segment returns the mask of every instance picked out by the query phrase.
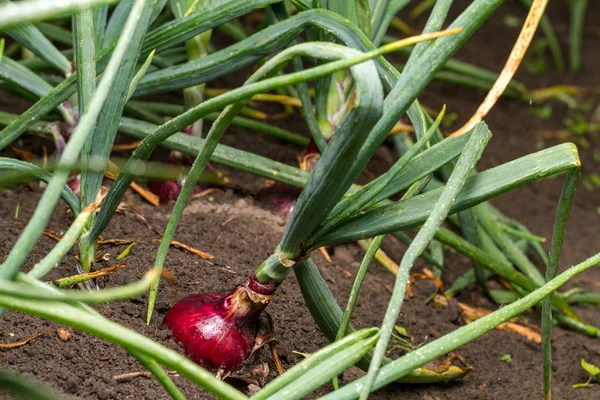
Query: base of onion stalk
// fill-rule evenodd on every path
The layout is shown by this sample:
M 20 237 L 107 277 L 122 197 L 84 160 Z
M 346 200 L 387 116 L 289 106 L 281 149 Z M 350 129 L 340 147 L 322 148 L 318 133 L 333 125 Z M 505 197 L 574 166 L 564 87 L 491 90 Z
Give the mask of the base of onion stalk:
M 252 354 L 260 327 L 260 317 L 278 286 L 258 283 L 254 277 L 250 277 L 247 283 L 239 285 L 232 291 L 225 295 L 210 293 L 197 294 L 185 298 L 173 306 L 166 315 L 163 322 L 172 332 L 174 340 L 182 345 L 187 356 L 193 361 L 203 367 L 213 371 L 230 372 L 240 367 Z

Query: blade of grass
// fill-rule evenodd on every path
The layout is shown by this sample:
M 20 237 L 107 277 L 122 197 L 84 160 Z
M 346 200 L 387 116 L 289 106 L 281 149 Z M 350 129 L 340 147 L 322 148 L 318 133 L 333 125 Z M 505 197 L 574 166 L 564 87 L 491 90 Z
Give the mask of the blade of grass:
M 560 255 L 564 239 L 566 224 L 572 205 L 578 179 L 581 171 L 580 168 L 575 168 L 567 173 L 560 197 L 554 224 L 554 230 L 549 257 L 549 263 L 546 271 L 545 280 L 547 284 L 556 277 L 560 260 Z M 543 365 L 543 376 L 544 398 L 547 400 L 551 399 L 551 364 L 552 360 L 551 356 L 552 324 L 552 292 L 542 301 L 542 343 Z

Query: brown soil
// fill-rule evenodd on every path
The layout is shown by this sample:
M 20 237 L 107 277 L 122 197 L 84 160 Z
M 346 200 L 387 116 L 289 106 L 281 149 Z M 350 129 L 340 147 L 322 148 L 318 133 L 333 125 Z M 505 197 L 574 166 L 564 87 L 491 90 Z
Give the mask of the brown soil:
M 154 318 L 150 326 L 145 325 L 146 295 L 133 300 L 97 307 L 102 314 L 167 346 L 176 349 L 161 321 L 169 307 L 182 297 L 197 292 L 225 292 L 244 279 L 269 255 L 283 232 L 285 219 L 259 208 L 251 196 L 244 194 L 261 186 L 264 181 L 245 175 L 235 175 L 236 181 L 244 191 L 228 191 L 192 201 L 176 235 L 177 240 L 215 255 L 212 263 L 179 249 L 171 249 L 166 265 L 177 279 L 177 287 L 163 279 Z M 55 335 L 44 335 L 21 347 L 0 350 L 0 368 L 24 373 L 76 398 L 95 399 L 160 399 L 168 397 L 153 378 L 138 377 L 127 381 L 115 381 L 114 376 L 144 369 L 121 348 L 81 332 L 73 332 L 73 337 L 64 343 Z M 395 385 L 375 393 L 372 398 L 441 399 L 524 399 L 541 397 L 541 355 L 539 346 L 514 333 L 495 330 L 459 350 L 473 367 L 473 371 L 459 382 L 427 386 Z M 531 115 L 531 107 L 514 101 L 502 100 L 486 120 L 495 135 L 478 167 L 483 170 L 534 151 L 541 131 L 560 129 L 567 108 L 554 103 L 552 119 L 543 120 Z M 304 305 L 294 277 L 289 276 L 268 310 L 275 320 L 279 352 L 286 369 L 302 358 L 293 352 L 310 353 L 327 344 Z M 558 327 L 555 331 L 553 358 L 553 390 L 555 399 L 600 399 L 600 384 L 584 389 L 573 389 L 571 385 L 588 380 L 579 363 L 581 357 L 600 366 L 600 341 Z M 562 178 L 536 183 L 499 197 L 493 203 L 506 214 L 528 225 L 532 232 L 550 238 Z M 464 324 L 454 300 L 447 308 L 423 302 L 435 290 L 431 282 L 419 281 L 414 285 L 415 297 L 407 299 L 398 323 L 414 336 L 414 344 L 425 343 Z M 132 214 L 117 214 L 104 234 L 105 238 L 133 238 L 138 243 L 125 260 L 127 267 L 99 280 L 100 287 L 108 287 L 136 281 L 153 263 L 158 244 L 152 241 L 158 237 Z M 562 262 L 563 269 L 597 252 L 599 232 L 598 190 L 590 192 L 580 186 L 568 226 Z M 471 40 L 457 57 L 496 70 L 503 64 L 518 30 L 510 30 L 502 22 L 505 15 L 525 16 L 519 5 L 509 1 Z M 0 259 L 4 258 L 23 228 L 17 222 L 26 223 L 42 193 L 39 184 L 0 191 Z M 356 328 L 380 325 L 393 284 L 393 276 L 378 265 L 371 265 L 354 317 Z M 333 264 L 329 264 L 318 254 L 315 259 L 338 302 L 344 306 L 362 255 L 352 246 L 339 246 L 331 250 Z M 553 70 L 542 76 L 530 76 L 521 72 L 518 77 L 532 88 L 568 82 L 587 87 L 598 87 L 597 53 L 600 37 L 597 31 L 586 31 L 583 51 L 585 68 L 578 74 L 559 74 Z M 444 103 L 464 121 L 474 110 L 485 94 L 461 87 L 433 84 L 421 99 L 425 105 L 437 107 Z M 299 150 L 257 134 L 234 130 L 223 142 L 291 163 Z M 40 332 L 57 330 L 55 324 L 9 311 L 0 322 L 0 343 L 18 341 Z M 139 211 L 157 231 L 165 228 L 170 207 L 153 208 L 131 195 Z M 564 46 L 568 19 L 563 2 L 551 2 L 550 15 Z M 491 308 L 495 307 L 476 287 L 470 287 L 457 299 L 473 306 Z M 600 142 L 597 136 L 589 138 L 592 150 L 582 152 L 583 177 L 600 170 L 592 155 Z M 598 291 L 600 270 L 596 268 L 577 277 L 571 284 Z M 75 273 L 76 251 L 72 251 L 47 279 L 54 279 Z M 62 233 L 72 220 L 61 203 L 47 228 Z M 445 265 L 457 274 L 469 267 L 469 261 L 447 249 Z M 212 398 L 181 377 L 173 377 L 175 382 L 190 399 Z M 55 242 L 43 236 L 26 263 L 31 266 L 51 249 Z M 577 311 L 591 324 L 600 325 L 600 309 L 591 307 L 577 307 Z M 376 172 L 389 163 L 390 148 L 383 148 L 369 168 Z M 102 266 L 114 265 L 116 257 L 126 246 L 108 246 L 101 249 L 111 256 Z M 387 241 L 384 249 L 398 261 L 402 255 L 404 247 Z M 588 22 L 600 18 L 600 3 L 589 2 Z M 257 356 L 270 364 L 269 380 L 276 375 L 273 361 L 266 351 Z M 302 120 L 285 121 L 289 129 L 304 131 Z M 354 368 L 344 375 L 345 383 L 358 377 L 362 372 Z M 539 312 L 529 311 L 525 315 L 531 323 L 539 325 Z M 513 356 L 510 363 L 499 360 L 506 354 Z M 414 271 L 419 271 L 426 265 L 420 261 Z M 454 10 L 462 9 L 465 2 L 461 0 Z M 17 204 L 20 210 L 18 220 L 14 217 Z M 557 143 L 551 139 L 546 146 Z M 332 389 L 326 385 L 321 392 Z

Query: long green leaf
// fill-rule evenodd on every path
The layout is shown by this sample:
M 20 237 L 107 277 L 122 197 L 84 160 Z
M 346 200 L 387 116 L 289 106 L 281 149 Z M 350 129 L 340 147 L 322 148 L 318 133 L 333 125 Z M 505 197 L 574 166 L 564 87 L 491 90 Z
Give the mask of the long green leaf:
M 226 49 L 211 54 L 201 59 L 151 73 L 143 78 L 135 95 L 141 96 L 171 90 L 181 89 L 202 83 L 238 69 L 242 66 L 248 65 L 262 58 L 266 54 L 271 54 L 287 46 L 299 35 L 309 27 L 313 26 L 327 30 L 348 46 L 363 51 L 371 50 L 375 48 L 358 28 L 346 22 L 341 16 L 326 10 L 314 9 L 296 15 L 270 26 L 231 46 Z M 379 62 L 385 62 L 380 57 Z
M 48 40 L 40 30 L 31 24 L 18 24 L 5 32 L 18 42 L 30 50 L 39 57 L 57 69 L 66 74 L 70 74 L 72 69 L 70 61 Z M 0 0 L 0 5 L 6 5 L 12 3 L 8 0 Z
M 0 30 L 30 22 L 40 21 L 46 19 L 57 18 L 78 10 L 96 5 L 113 3 L 117 0 L 28 0 L 15 3 L 6 4 L 0 7 Z
M 127 52 L 119 67 L 119 72 L 108 94 L 110 101 L 105 103 L 88 143 L 84 148 L 84 155 L 83 160 L 106 165 L 109 156 L 117 133 L 119 121 L 126 103 L 129 98 L 130 85 L 135 74 L 135 69 L 151 13 L 151 7 L 149 12 L 144 14 L 144 18 L 138 20 L 135 31 L 129 40 Z M 82 192 L 82 205 L 87 205 L 94 201 L 99 190 L 103 179 L 103 172 L 88 170 L 82 176 L 81 188 Z
M 219 143 L 210 158 L 212 162 L 275 180 L 295 186 L 302 187 L 308 179 L 308 173 L 297 168 L 248 152 L 224 145 Z M 197 155 L 205 139 L 195 137 L 182 133 L 177 133 L 162 142 L 161 146 L 193 156 Z M 152 134 L 159 127 L 152 124 L 127 118 L 122 118 L 119 129 L 122 132 L 137 138 L 143 139 Z
M 65 397 L 57 395 L 51 389 L 39 385 L 22 376 L 6 371 L 0 371 L 0 388 L 24 399 L 39 400 L 63 400 Z
M 52 178 L 51 174 L 40 167 L 34 164 L 27 162 L 4 157 L 0 157 L 0 170 L 16 171 L 30 175 L 46 183 L 50 182 Z M 75 215 L 79 214 L 79 199 L 67 185 L 64 185 L 61 192 L 61 196 Z M 5 183 L 4 178 L 0 180 L 0 186 Z
M 151 284 L 158 276 L 156 271 L 152 269 L 145 274 L 140 280 L 131 284 L 95 291 L 84 291 L 73 289 L 62 289 L 56 293 L 40 291 L 23 283 L 5 281 L 0 287 L 0 296 L 5 295 L 14 297 L 40 301 L 40 305 L 47 301 L 81 302 L 91 304 L 96 304 L 128 299 L 135 297 L 147 291 Z
M 549 261 L 545 276 L 545 281 L 548 282 L 555 278 L 557 273 L 560 261 L 560 256 L 564 239 L 566 224 L 573 202 L 575 192 L 578 179 L 581 171 L 579 167 L 567 173 L 560 197 L 554 224 L 554 230 L 549 257 Z M 553 292 L 542 301 L 542 340 L 544 397 L 549 400 L 551 397 L 551 360 L 552 320 L 552 300 Z
M 49 219 L 67 180 L 70 170 L 75 166 L 86 137 L 92 130 L 107 98 L 110 89 L 116 78 L 121 61 L 128 49 L 128 44 L 134 34 L 138 21 L 143 20 L 145 15 L 151 13 L 152 0 L 142 0 L 135 5 L 125 29 L 109 63 L 87 112 L 83 115 L 66 146 L 59 162 L 57 170 L 50 181 L 35 210 L 32 217 L 0 268 L 0 279 L 13 279 L 40 236 Z
M 36 74 L 25 67 L 6 56 L 3 56 L 0 60 L 0 78 L 12 83 L 25 90 L 31 93 L 38 98 L 42 98 L 52 92 L 54 88 L 47 82 Z M 58 104 L 58 109 L 67 121 L 72 121 L 72 118 L 69 112 L 62 106 Z
M 293 259 L 298 255 L 301 245 L 328 214 L 338 201 L 348 189 L 355 177 L 339 180 L 341 174 L 349 170 L 365 139 L 380 116 L 383 103 L 383 90 L 374 63 L 364 63 L 350 69 L 356 86 L 354 107 L 344 118 L 313 172 L 310 176 L 306 186 L 299 197 L 279 247 L 287 259 Z M 359 54 L 353 50 L 348 54 Z
M 531 182 L 569 170 L 580 165 L 576 147 L 572 144 L 566 143 L 521 158 L 469 177 L 463 189 L 452 206 L 451 213 L 466 209 L 500 194 Z M 324 236 L 312 238 L 308 245 L 311 250 L 326 245 L 342 243 L 417 226 L 424 222 L 441 192 L 440 188 L 410 199 L 389 204 L 352 218 L 338 226 Z M 402 211 L 410 209 L 410 213 Z
M 367 328 L 353 333 L 336 342 L 324 347 L 292 367 L 282 375 L 272 381 L 255 395 L 251 399 L 260 400 L 271 398 L 300 398 L 325 383 L 340 370 L 344 370 L 350 367 L 363 356 L 374 344 L 378 337 L 378 328 Z
M 365 383 L 361 389 L 360 399 L 367 399 L 372 387 L 384 357 L 386 349 L 402 305 L 406 291 L 406 287 L 413 264 L 433 238 L 435 234 L 448 215 L 453 204 L 464 185 L 467 178 L 482 154 L 485 147 L 491 136 L 486 124 L 481 123 L 476 126 L 445 187 L 436 200 L 435 204 L 421 229 L 405 253 L 399 267 L 393 292 L 381 328 L 381 336 L 376 346 L 367 375 Z
M 194 121 L 210 113 L 242 99 L 258 93 L 280 87 L 291 85 L 330 74 L 335 71 L 347 68 L 378 56 L 395 48 L 432 38 L 439 35 L 451 34 L 456 31 L 446 31 L 440 33 L 406 39 L 370 52 L 364 53 L 352 58 L 335 61 L 310 69 L 271 78 L 258 82 L 246 85 L 206 101 L 191 109 L 161 126 L 144 140 L 135 150 L 126 167 L 126 171 L 133 171 L 131 167 L 147 159 L 156 147 L 165 140 Z M 133 178 L 131 174 L 125 175 L 121 173 L 112 186 L 92 230 L 92 234 L 88 236 L 87 240 L 93 241 L 104 229 L 126 190 Z
M 187 18 L 163 25 L 152 32 L 145 41 L 140 54 L 147 54 L 159 44 L 165 47 L 171 47 L 180 43 L 200 32 L 214 27 L 221 23 L 245 14 L 255 9 L 282 0 L 248 0 L 241 3 L 237 0 L 223 0 L 219 7 L 213 7 L 202 12 L 193 13 Z M 0 149 L 4 148 L 26 130 L 30 126 L 59 105 L 76 91 L 76 75 L 75 73 L 58 85 L 46 96 L 36 103 L 0 133 Z M 104 49 L 98 56 L 97 73 L 103 72 L 107 61 L 114 48 L 114 44 Z M 164 6 L 165 0 L 156 1 L 153 15 Z M 223 69 L 222 74 L 228 73 L 227 69 Z M 59 0 L 47 1 L 51 3 Z
M 94 34 L 93 11 L 89 8 L 76 12 L 73 16 L 73 47 L 75 54 L 75 60 L 77 72 L 79 116 L 84 114 L 92 98 L 96 85 L 96 68 Z M 91 136 L 86 143 L 85 148 L 90 146 L 91 140 Z
M 378 389 L 405 375 L 416 368 L 456 349 L 470 342 L 504 322 L 512 318 L 530 308 L 565 284 L 568 280 L 580 273 L 600 263 L 600 253 L 569 269 L 541 287 L 523 298 L 454 331 L 419 348 L 397 359 L 381 368 L 374 383 L 373 390 Z M 326 400 L 349 399 L 357 398 L 366 378 L 361 378 L 321 398 Z
M 342 169 L 344 162 L 351 163 L 352 146 L 355 152 L 359 151 L 361 136 L 353 135 L 352 139 L 340 133 L 341 141 L 331 143 L 313 173 L 309 178 L 306 189 L 311 195 L 309 202 L 301 195 L 296 205 L 292 219 L 297 218 L 296 210 L 310 214 L 313 220 L 312 224 L 316 227 L 319 222 L 319 213 L 326 216 L 325 203 L 320 199 L 327 198 L 331 208 L 336 200 L 334 193 L 336 189 L 341 197 L 347 188 L 336 188 L 332 181 L 324 183 L 322 179 L 335 175 L 335 171 Z M 247 98 L 243 98 L 234 104 L 227 107 L 212 126 L 206 140 L 196 158 L 174 207 L 161 242 L 154 267 L 161 272 L 169 248 L 188 199 L 192 192 L 196 182 L 225 131 L 233 119 L 247 103 Z M 350 128 L 358 121 L 367 124 L 370 117 L 374 124 L 383 100 L 383 93 L 373 61 L 350 67 L 356 82 L 355 119 L 346 125 Z M 265 77 L 275 75 L 291 58 L 309 55 L 317 59 L 333 60 L 340 59 L 351 59 L 361 53 L 340 45 L 308 43 L 297 45 L 284 51 L 270 60 L 249 78 L 245 85 L 249 85 Z M 156 283 L 151 289 L 147 321 L 150 321 L 158 288 Z M 304 229 L 304 233 L 298 231 L 300 236 L 296 245 L 290 245 L 292 249 L 298 248 L 302 238 L 310 228 L 291 222 L 288 227 Z M 286 251 L 284 245 L 286 238 L 285 234 L 281 245 L 282 251 Z M 351 135 L 353 130 L 345 128 L 345 135 Z M 315 186 L 315 176 L 322 180 Z M 284 257 L 292 257 L 286 253 Z
M 133 0 L 122 0 L 115 8 L 112 13 L 106 27 L 104 35 L 103 40 L 102 48 L 107 48 L 111 44 L 118 38 L 121 33 L 133 5 Z
M 60 301 L 49 301 L 43 302 L 5 295 L 0 295 L 0 306 L 51 320 L 94 335 L 100 338 L 116 344 L 131 352 L 151 358 L 168 368 L 176 371 L 183 376 L 221 398 L 226 399 L 242 400 L 248 398 L 233 387 L 218 379 L 212 374 L 173 350 L 169 349 L 138 333 L 103 317 L 78 308 Z
M 171 21 L 162 25 L 148 34 L 142 48 L 142 54 L 155 49 L 159 52 L 161 50 L 177 44 L 182 43 L 200 33 L 240 16 L 248 13 L 258 8 L 262 8 L 283 0 L 246 0 L 242 2 L 234 0 L 227 0 L 218 2 L 194 12 L 185 18 Z

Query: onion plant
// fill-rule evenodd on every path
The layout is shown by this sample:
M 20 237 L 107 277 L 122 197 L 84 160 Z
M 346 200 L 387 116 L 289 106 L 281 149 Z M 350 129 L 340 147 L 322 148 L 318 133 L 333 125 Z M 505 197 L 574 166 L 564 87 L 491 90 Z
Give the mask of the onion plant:
M 228 373 L 243 364 L 251 353 L 267 304 L 290 272 L 295 273 L 308 309 L 324 335 L 332 342 L 287 371 L 253 396 L 259 399 L 300 399 L 356 364 L 368 374 L 328 394 L 327 398 L 367 398 L 370 392 L 393 382 L 433 382 L 455 379 L 465 374 L 459 370 L 441 374 L 425 369 L 423 365 L 471 341 L 533 306 L 542 308 L 545 395 L 550 396 L 550 342 L 553 319 L 591 335 L 600 334 L 577 315 L 570 304 L 589 301 L 588 296 L 565 295 L 556 290 L 575 275 L 600 263 L 599 254 L 557 276 L 565 227 L 580 170 L 577 148 L 565 143 L 480 172 L 475 167 L 492 135 L 484 121 L 463 134 L 444 137 L 440 129 L 443 110 L 434 122 L 417 99 L 431 80 L 453 70 L 491 89 L 495 75 L 450 59 L 503 1 L 475 0 L 443 31 L 451 0 L 437 0 L 421 35 L 393 41 L 386 35 L 394 16 L 410 2 L 402 0 L 249 0 L 245 1 L 137 0 L 85 0 L 52 0 L 20 2 L 0 1 L 0 31 L 16 44 L 33 52 L 34 59 L 20 61 L 5 53 L 0 60 L 1 88 L 36 102 L 19 116 L 0 111 L 0 150 L 30 131 L 65 141 L 52 167 L 1 157 L 2 185 L 33 178 L 48 183 L 33 216 L 0 267 L 0 307 L 39 316 L 92 334 L 121 346 L 152 373 L 173 399 L 184 397 L 162 368 L 173 370 L 221 398 L 242 399 L 246 396 L 211 373 Z M 226 294 L 196 294 L 177 303 L 163 320 L 190 359 L 102 316 L 90 305 L 135 297 L 149 291 L 147 323 L 153 318 L 160 275 L 176 230 L 194 186 L 210 161 L 302 189 L 280 242 L 253 274 Z M 96 242 L 109 223 L 131 182 L 148 174 L 148 159 L 159 146 L 196 158 L 173 207 L 152 268 L 137 283 L 94 290 L 61 289 L 41 280 L 78 241 L 82 271 L 94 270 Z M 435 263 L 437 277 L 444 271 L 442 243 L 473 259 L 473 269 L 459 278 L 446 294 L 457 294 L 468 284 L 477 282 L 490 298 L 506 307 L 391 361 L 384 357 L 404 299 L 410 271 L 420 255 Z M 306 171 L 219 143 L 230 125 L 242 126 L 306 147 L 308 138 L 251 118 L 257 115 L 249 100 L 271 90 L 299 102 L 312 139 L 322 154 L 313 171 Z M 545 255 L 536 236 L 519 222 L 509 219 L 485 201 L 538 179 L 565 175 L 549 256 Z M 397 270 L 393 292 L 381 326 L 355 331 L 351 325 L 353 309 L 369 264 L 388 233 L 409 244 Z M 321 247 L 374 238 L 357 275 L 345 312 L 340 308 L 312 260 L 311 253 Z M 61 197 L 73 211 L 74 221 L 54 249 L 25 274 L 24 264 Z M 400 159 L 386 172 L 364 186 L 354 184 L 370 159 L 405 114 L 413 125 L 416 141 L 404 134 L 394 138 Z M 104 197 L 99 195 L 117 132 L 141 139 Z M 257 63 L 261 66 L 240 86 L 212 97 L 205 90 L 205 83 Z M 134 99 L 182 89 L 186 100 L 183 107 Z M 264 13 L 266 23 L 253 33 L 242 30 L 237 19 L 253 12 Z M 234 39 L 235 44 L 209 52 L 211 32 L 217 28 Z M 515 292 L 491 291 L 486 283 L 496 275 L 511 283 Z M 401 72 L 383 56 L 400 51 L 409 56 Z M 0 382 L 23 394 L 39 391 L 35 386 L 17 385 L 8 374 Z M 81 190 L 78 196 L 66 185 L 72 171 L 81 172 Z M 526 253 L 530 247 L 545 260 L 546 274 L 541 274 Z M 58 50 L 55 41 L 70 36 L 72 49 Z M 203 139 L 202 119 L 213 123 Z M 508 89 L 518 93 L 521 87 L 515 82 Z M 457 234 L 444 225 L 445 221 L 459 230 Z M 203 334 L 208 328 L 218 336 Z M 417 230 L 413 239 L 407 232 Z

